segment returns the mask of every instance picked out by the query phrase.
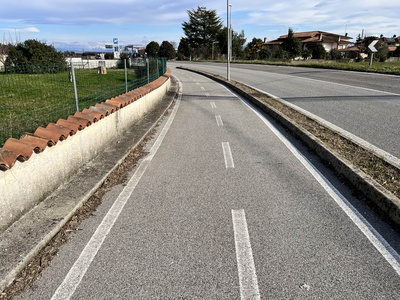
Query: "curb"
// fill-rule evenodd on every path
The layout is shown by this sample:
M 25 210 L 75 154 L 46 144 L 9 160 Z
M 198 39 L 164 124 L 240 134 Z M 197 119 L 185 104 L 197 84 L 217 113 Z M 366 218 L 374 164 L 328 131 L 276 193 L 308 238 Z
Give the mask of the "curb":
M 277 120 L 295 136 L 304 142 L 307 146 L 313 150 L 325 161 L 335 169 L 335 171 L 345 177 L 353 186 L 370 200 L 373 204 L 377 206 L 390 221 L 394 222 L 396 226 L 400 226 L 400 199 L 386 189 L 363 171 L 355 166 L 349 161 L 341 157 L 336 153 L 330 149 L 322 142 L 305 130 L 297 125 L 288 118 L 272 107 L 265 103 L 260 101 L 229 82 L 208 73 L 183 67 L 178 68 L 200 74 L 218 82 L 228 87 L 249 101 L 254 105 Z M 356 144 L 358 143 L 347 136 L 346 139 L 351 141 Z M 300 114 L 303 112 L 295 110 Z

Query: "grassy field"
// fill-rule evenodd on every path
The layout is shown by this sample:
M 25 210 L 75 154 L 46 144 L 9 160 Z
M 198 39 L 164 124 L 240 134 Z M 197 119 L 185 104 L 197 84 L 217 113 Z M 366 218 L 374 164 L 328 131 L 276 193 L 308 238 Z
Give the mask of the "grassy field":
M 51 122 L 55 122 L 60 118 L 66 118 L 76 111 L 76 105 L 73 84 L 70 80 L 68 72 L 52 74 L 10 74 L 0 73 L 0 147 L 8 137 L 14 137 L 19 138 L 22 133 L 27 132 L 33 132 L 39 126 L 45 126 Z M 81 110 L 97 103 L 116 96 L 125 92 L 126 88 L 125 83 L 125 71 L 122 69 L 107 69 L 107 75 L 102 75 L 97 73 L 97 69 L 91 69 L 81 70 L 75 69 L 79 108 Z M 141 80 L 143 74 L 137 74 L 130 68 L 127 73 L 128 85 L 128 90 L 130 90 L 147 83 L 147 77 Z

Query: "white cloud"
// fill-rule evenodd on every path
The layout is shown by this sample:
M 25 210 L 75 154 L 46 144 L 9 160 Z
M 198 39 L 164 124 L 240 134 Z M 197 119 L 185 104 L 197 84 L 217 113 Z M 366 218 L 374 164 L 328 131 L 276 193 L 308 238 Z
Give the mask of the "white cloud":
M 84 41 L 101 39 L 118 36 L 127 40 L 141 42 L 146 35 L 149 40 L 171 40 L 178 39 L 183 35 L 181 24 L 188 19 L 187 11 L 201 6 L 215 10 L 226 26 L 227 1 L 204 0 L 199 3 L 194 1 L 180 0 L 54 0 L 17 0 L 3 5 L 0 11 L 0 28 L 16 28 L 29 34 L 36 33 L 39 38 L 64 41 Z M 400 35 L 400 26 L 398 20 L 400 13 L 400 0 L 294 0 L 276 1 L 254 0 L 229 0 L 232 5 L 232 17 L 235 31 L 245 30 L 246 37 L 257 36 L 262 37 L 268 33 L 277 32 L 276 36 L 287 33 L 287 27 L 293 27 L 296 31 L 321 30 L 344 33 L 346 29 L 350 35 L 356 37 L 363 29 L 374 34 Z
M 38 28 L 34 27 L 28 27 L 20 29 L 18 31 L 23 32 L 27 32 L 36 33 L 41 31 Z

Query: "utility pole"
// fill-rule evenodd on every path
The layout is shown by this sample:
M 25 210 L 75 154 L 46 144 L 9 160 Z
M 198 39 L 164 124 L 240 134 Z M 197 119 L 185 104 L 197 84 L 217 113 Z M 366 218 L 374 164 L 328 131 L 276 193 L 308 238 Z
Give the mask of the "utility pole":
M 227 48 L 227 80 L 230 81 L 230 41 L 231 37 L 230 32 L 230 7 L 229 0 L 227 0 L 227 32 L 228 37 Z

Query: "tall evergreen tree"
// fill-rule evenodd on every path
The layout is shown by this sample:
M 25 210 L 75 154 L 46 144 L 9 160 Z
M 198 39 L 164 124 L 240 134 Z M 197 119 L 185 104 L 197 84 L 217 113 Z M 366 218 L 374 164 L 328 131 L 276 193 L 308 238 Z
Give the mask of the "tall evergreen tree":
M 176 58 L 176 52 L 173 46 L 170 42 L 166 41 L 163 41 L 159 49 L 159 51 L 158 53 L 159 57 L 165 57 L 168 59 L 172 59 Z
M 302 46 L 301 43 L 294 35 L 293 31 L 290 27 L 288 31 L 288 36 L 284 44 L 284 49 L 288 54 L 290 59 L 291 58 L 295 58 L 301 55 L 302 49 L 301 50 Z
M 189 17 L 189 21 L 182 23 L 182 27 L 185 34 L 184 40 L 186 44 L 186 46 L 194 50 L 197 55 L 202 56 L 207 56 L 211 55 L 211 51 L 212 43 L 218 39 L 218 36 L 222 28 L 222 21 L 217 15 L 216 10 L 207 10 L 206 7 L 199 7 L 195 11 L 194 9 L 187 11 Z
M 146 52 L 149 57 L 157 57 L 160 47 L 158 43 L 154 41 L 151 41 L 146 47 Z

